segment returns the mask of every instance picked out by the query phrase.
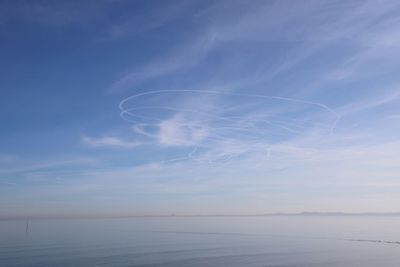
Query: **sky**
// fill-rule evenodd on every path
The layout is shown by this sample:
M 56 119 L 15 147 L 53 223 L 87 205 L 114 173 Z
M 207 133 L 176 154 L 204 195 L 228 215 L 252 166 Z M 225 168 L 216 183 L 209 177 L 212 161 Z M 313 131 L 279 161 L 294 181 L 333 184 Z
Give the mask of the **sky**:
M 2 217 L 23 216 L 104 215 L 108 216 L 189 214 L 251 214 L 312 211 L 374 212 L 400 211 L 400 2 L 392 0 L 335 1 L 237 1 L 233 0 L 209 1 L 26 1 L 0 1 L 0 213 Z

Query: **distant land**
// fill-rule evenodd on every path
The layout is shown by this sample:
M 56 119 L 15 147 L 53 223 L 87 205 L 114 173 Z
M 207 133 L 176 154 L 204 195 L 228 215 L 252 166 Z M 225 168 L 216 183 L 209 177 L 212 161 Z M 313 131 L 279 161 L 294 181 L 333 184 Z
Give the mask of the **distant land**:
M 105 215 L 82 215 L 62 214 L 40 215 L 29 215 L 31 216 L 13 215 L 8 216 L 6 215 L 0 215 L 0 220 L 15 220 L 38 219 L 100 219 L 123 218 L 132 218 L 171 217 L 248 217 L 287 216 L 400 216 L 400 212 L 310 212 L 288 213 L 283 212 L 281 213 L 274 213 L 252 214 L 173 214 L 139 215 L 113 215 L 109 216 Z
M 302 212 L 298 213 L 267 213 L 260 216 L 400 216 L 400 212 L 360 212 L 356 213 L 342 212 Z

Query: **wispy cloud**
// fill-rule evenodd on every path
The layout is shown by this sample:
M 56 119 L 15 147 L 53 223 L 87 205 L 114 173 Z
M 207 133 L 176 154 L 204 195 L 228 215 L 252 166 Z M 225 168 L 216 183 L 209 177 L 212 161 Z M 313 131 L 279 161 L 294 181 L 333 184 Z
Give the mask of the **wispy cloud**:
M 400 8 L 398 4 L 392 1 L 381 1 L 378 5 L 376 1 L 356 2 L 335 1 L 328 4 L 320 1 L 309 1 L 305 3 L 294 3 L 283 1 L 274 3 L 262 1 L 258 1 L 250 5 L 220 1 L 199 13 L 196 19 L 202 22 L 197 34 L 191 35 L 189 40 L 173 49 L 166 55 L 158 55 L 156 59 L 137 69 L 129 72 L 113 83 L 109 91 L 114 92 L 133 87 L 143 82 L 184 70 L 186 71 L 198 64 L 210 54 L 223 47 L 236 43 L 245 42 L 249 45 L 252 41 L 265 43 L 272 42 L 297 43 L 297 45 L 288 47 L 286 53 L 291 56 L 274 66 L 273 70 L 261 71 L 263 77 L 253 77 L 250 82 L 269 79 L 280 73 L 287 71 L 295 66 L 325 49 L 329 49 L 343 41 L 352 48 L 360 51 L 352 55 L 335 70 L 330 70 L 326 77 L 333 79 L 342 79 L 354 75 L 355 70 L 381 55 L 388 46 L 395 47 L 398 40 L 396 30 L 398 22 L 393 15 L 388 15 L 392 10 Z M 229 14 L 231 10 L 233 16 L 217 16 L 222 12 Z M 289 9 L 293 4 L 297 8 Z M 387 53 L 389 59 L 393 53 Z
M 182 117 L 181 119 L 179 115 L 177 115 L 169 119 L 163 121 L 159 123 L 158 141 L 160 144 L 167 145 L 184 145 L 182 146 L 190 145 L 195 145 L 202 141 L 203 139 L 207 137 L 207 130 L 204 126 L 200 126 L 196 127 L 187 122 L 186 123 Z
M 338 109 L 338 113 L 345 115 L 350 115 L 354 113 L 360 112 L 364 112 L 369 110 L 381 107 L 400 100 L 400 86 L 394 86 L 387 89 L 383 88 L 378 92 L 372 95 L 370 94 L 358 100 L 352 102 L 346 105 L 344 105 Z
M 34 161 L 22 158 L 16 158 L 12 161 L 12 165 L 9 161 L 7 167 L 3 166 L 2 171 L 1 169 L 0 174 L 4 174 L 25 173 L 38 171 L 49 170 L 53 170 L 59 168 L 71 166 L 77 166 L 92 165 L 98 161 L 94 158 L 78 156 L 77 157 L 60 159 L 45 160 L 43 159 L 39 161 Z
M 186 43 L 176 48 L 167 54 L 160 57 L 160 59 L 152 61 L 141 67 L 135 70 L 129 71 L 111 85 L 107 90 L 107 92 L 112 93 L 120 92 L 142 83 L 151 79 L 155 79 L 170 74 L 182 71 L 187 71 L 199 64 L 207 55 L 212 46 L 215 39 L 215 35 L 210 35 L 206 33 L 190 43 Z
M 97 137 L 82 136 L 82 140 L 84 143 L 93 147 L 104 147 L 125 148 L 133 148 L 138 146 L 142 144 L 138 142 L 134 142 L 126 141 L 116 137 L 101 137 L 95 138 Z
M 226 93 L 215 91 L 177 90 L 154 91 L 129 97 L 122 101 L 120 105 L 122 118 L 133 124 L 133 128 L 138 135 L 147 137 L 156 144 L 190 146 L 213 147 L 228 140 L 244 141 L 249 148 L 254 146 L 249 144 L 273 144 L 302 134 L 315 127 L 319 127 L 321 135 L 326 135 L 330 133 L 339 119 L 338 114 L 327 106 L 320 103 L 307 101 L 299 99 L 274 96 L 233 93 Z M 200 98 L 204 100 L 210 95 L 215 103 L 209 102 L 205 105 L 203 101 L 195 101 Z M 173 103 L 165 104 L 169 98 L 176 99 Z M 297 116 L 288 116 L 287 113 L 297 112 Z M 275 108 L 279 106 L 279 113 Z M 187 103 L 191 103 L 189 109 Z

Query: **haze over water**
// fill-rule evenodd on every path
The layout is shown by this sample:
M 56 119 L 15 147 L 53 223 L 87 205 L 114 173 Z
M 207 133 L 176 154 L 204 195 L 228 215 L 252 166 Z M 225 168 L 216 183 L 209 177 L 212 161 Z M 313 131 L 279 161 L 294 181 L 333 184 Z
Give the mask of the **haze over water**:
M 397 267 L 400 263 L 400 233 L 398 229 L 400 217 L 360 216 L 235 216 L 231 217 L 146 217 L 138 218 L 67 220 L 63 219 L 45 220 L 30 220 L 29 233 L 25 233 L 25 221 L 0 221 L 0 258 L 1 266 L 13 267 L 24 266 L 60 266 L 220 266 L 333 266 L 350 267 L 361 266 L 365 267 L 374 266 Z M 399 243 L 384 243 L 387 241 Z

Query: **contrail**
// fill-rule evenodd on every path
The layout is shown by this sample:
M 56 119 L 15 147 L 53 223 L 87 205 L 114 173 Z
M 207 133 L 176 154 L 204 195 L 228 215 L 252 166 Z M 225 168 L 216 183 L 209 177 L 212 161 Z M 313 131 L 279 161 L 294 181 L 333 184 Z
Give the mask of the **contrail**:
M 231 93 L 215 91 L 205 90 L 197 90 L 184 89 L 180 90 L 157 90 L 145 92 L 130 96 L 124 99 L 119 103 L 119 107 L 121 111 L 125 111 L 124 103 L 132 99 L 147 95 L 155 94 L 172 93 L 179 93 L 186 92 L 206 94 L 213 94 L 220 95 L 235 96 L 250 97 L 270 99 L 274 99 L 292 102 L 297 103 L 308 104 L 317 106 L 331 113 L 336 117 L 339 118 L 339 114 L 330 108 L 326 105 L 318 102 L 303 100 L 295 98 L 284 97 L 269 95 L 248 94 L 238 93 Z
M 132 128 L 135 133 L 153 139 L 155 143 L 160 142 L 161 127 L 163 122 L 168 122 L 168 119 L 178 115 L 178 119 L 174 120 L 167 133 L 172 138 L 171 145 L 192 147 L 196 148 L 184 157 L 178 157 L 163 162 L 173 162 L 181 160 L 195 159 L 196 149 L 203 147 L 211 149 L 216 147 L 226 140 L 235 140 L 248 142 L 247 148 L 256 149 L 252 144 L 264 143 L 270 147 L 267 154 L 271 157 L 272 143 L 267 141 L 266 137 L 270 139 L 277 138 L 286 138 L 300 135 L 305 131 L 313 127 L 323 131 L 329 131 L 329 135 L 332 135 L 340 119 L 339 113 L 323 103 L 294 98 L 271 95 L 250 94 L 207 90 L 194 90 L 185 89 L 181 90 L 157 90 L 140 93 L 125 98 L 119 103 L 120 115 L 122 119 L 134 124 Z M 168 97 L 188 93 L 196 99 L 196 95 L 203 96 L 212 95 L 216 96 L 237 97 L 238 104 L 232 108 L 217 107 L 213 112 L 206 112 L 200 109 L 192 108 L 181 108 L 174 105 L 165 105 L 165 99 L 162 98 L 163 94 Z M 301 120 L 293 117 L 306 115 L 292 110 L 285 110 L 294 114 L 289 117 L 279 116 L 270 113 L 271 104 L 265 103 L 246 101 L 250 99 L 277 100 L 295 104 L 300 104 L 317 108 L 333 117 L 333 122 L 328 124 L 322 124 L 308 120 Z M 152 100 L 159 101 L 161 105 L 146 105 L 147 101 L 140 98 L 152 95 L 160 97 Z M 235 154 L 226 154 L 222 157 L 224 161 L 231 159 Z M 196 134 L 200 131 L 204 133 L 199 139 L 195 139 Z M 234 113 L 226 113 L 242 111 L 241 116 Z M 244 101 L 247 105 L 241 105 Z

